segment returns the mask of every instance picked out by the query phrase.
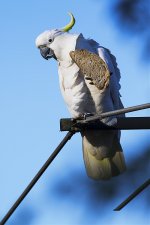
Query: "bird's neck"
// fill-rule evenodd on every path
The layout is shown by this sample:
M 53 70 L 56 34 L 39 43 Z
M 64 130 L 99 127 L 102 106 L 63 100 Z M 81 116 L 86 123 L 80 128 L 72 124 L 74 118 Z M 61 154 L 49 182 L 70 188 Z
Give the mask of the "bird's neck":
M 58 62 L 60 63 L 62 62 L 66 63 L 68 62 L 72 62 L 72 60 L 70 56 L 70 52 L 75 50 L 76 46 L 76 42 L 79 35 L 75 35 L 67 33 L 68 34 L 64 34 L 57 37 L 57 44 L 56 42 L 57 46 L 58 46 L 56 51 L 55 52 L 56 57 Z

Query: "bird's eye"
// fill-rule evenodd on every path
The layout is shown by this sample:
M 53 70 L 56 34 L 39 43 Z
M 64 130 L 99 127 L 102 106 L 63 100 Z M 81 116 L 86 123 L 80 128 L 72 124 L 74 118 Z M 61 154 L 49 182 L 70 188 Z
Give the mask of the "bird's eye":
M 51 38 L 48 40 L 49 42 L 50 43 L 54 40 Z

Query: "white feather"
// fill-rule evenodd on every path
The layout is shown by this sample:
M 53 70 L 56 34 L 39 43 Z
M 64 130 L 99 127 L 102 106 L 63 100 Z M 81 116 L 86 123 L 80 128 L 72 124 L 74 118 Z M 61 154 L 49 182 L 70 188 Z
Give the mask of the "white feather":
M 90 39 L 85 39 L 82 34 L 76 35 L 56 31 L 56 36 L 54 30 L 41 34 L 36 40 L 37 47 L 43 45 L 51 48 L 54 52 L 58 62 L 58 68 L 60 87 L 62 94 L 72 117 L 76 118 L 85 113 L 92 113 L 94 114 L 109 111 L 123 107 L 120 98 L 119 90 L 120 86 L 119 82 L 120 78 L 120 72 L 117 66 L 115 58 L 110 52 L 110 51 L 102 47 L 96 42 Z M 113 176 L 117 175 L 125 170 L 125 165 L 121 146 L 119 142 L 119 136 L 117 131 L 95 131 L 86 130 L 81 132 L 83 143 L 83 153 L 85 165 L 88 176 L 94 179 L 108 179 Z M 110 80 L 110 85 L 104 90 L 99 90 L 95 85 L 91 85 L 89 81 L 84 78 L 80 71 L 79 67 L 74 63 L 69 55 L 70 51 L 74 51 L 76 49 L 85 49 L 100 56 L 107 64 L 109 69 L 112 74 Z M 53 34 L 54 40 L 51 45 L 48 42 L 49 36 Z M 110 122 L 112 118 L 107 118 L 102 121 L 105 122 Z

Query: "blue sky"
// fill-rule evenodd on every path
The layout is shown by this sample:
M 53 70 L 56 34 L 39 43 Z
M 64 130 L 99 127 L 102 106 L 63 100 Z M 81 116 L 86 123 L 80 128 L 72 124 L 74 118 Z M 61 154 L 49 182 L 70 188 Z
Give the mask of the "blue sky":
M 104 46 L 110 49 L 116 57 L 122 76 L 121 83 L 122 87 L 121 92 L 123 102 L 125 106 L 130 106 L 149 102 L 150 74 L 150 66 L 140 62 L 139 53 L 140 44 L 135 36 L 127 41 L 126 34 L 120 34 L 111 19 L 111 15 L 106 12 L 110 1 L 75 0 L 71 1 L 58 0 L 52 1 L 45 0 L 39 1 L 32 0 L 23 2 L 15 0 L 11 2 L 7 0 L 0 3 L 0 25 L 1 29 L 0 54 L 1 63 L 0 70 L 0 100 L 1 104 L 0 115 L 0 149 L 1 153 L 0 162 L 0 178 L 1 182 L 0 189 L 0 219 L 4 215 L 24 189 L 49 156 L 65 134 L 59 131 L 59 118 L 71 117 L 66 108 L 59 89 L 57 70 L 57 64 L 54 60 L 49 61 L 43 60 L 35 46 L 35 39 L 37 35 L 45 30 L 64 26 L 69 20 L 68 11 L 72 12 L 76 18 L 76 24 L 72 31 L 74 33 L 83 33 L 85 37 L 89 37 L 94 39 Z M 32 210 L 36 215 L 31 224 L 36 225 L 59 224 L 80 224 L 80 219 L 81 210 L 74 211 L 74 206 L 66 201 L 58 203 L 57 196 L 52 196 L 52 205 L 47 201 L 45 193 L 47 188 L 46 184 L 56 180 L 65 175 L 67 170 L 71 168 L 76 167 L 81 169 L 81 173 L 85 173 L 82 159 L 81 144 L 81 139 L 79 135 L 75 135 L 63 150 L 18 209 L 16 211 L 7 224 L 13 224 L 26 207 Z M 127 159 L 144 145 L 147 144 L 150 133 L 149 131 L 124 131 L 122 134 L 122 143 L 125 153 Z M 131 206 L 118 217 L 112 215 L 101 224 L 124 224 L 124 220 L 131 211 Z M 132 116 L 149 116 L 149 109 L 137 112 L 131 113 Z M 148 218 L 144 217 L 143 221 L 147 222 Z M 140 217 L 136 216 L 140 225 Z M 21 225 L 25 223 L 20 222 L 16 225 Z M 132 220 L 127 224 L 132 224 Z

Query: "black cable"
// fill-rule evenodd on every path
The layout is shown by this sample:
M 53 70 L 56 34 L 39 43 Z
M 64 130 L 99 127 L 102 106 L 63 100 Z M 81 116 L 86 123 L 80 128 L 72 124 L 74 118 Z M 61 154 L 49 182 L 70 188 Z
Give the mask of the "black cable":
M 71 137 L 73 136 L 74 132 L 68 132 L 64 138 L 57 147 L 45 163 L 29 184 L 20 196 L 16 201 L 14 204 L 7 213 L 2 220 L 1 219 L 0 225 L 4 225 L 13 213 L 15 210 L 23 200 L 29 192 L 33 187 L 38 180 L 48 167 L 55 158 L 60 151 Z
M 150 179 L 149 179 L 145 182 L 138 188 L 125 200 L 113 210 L 115 211 L 119 211 L 124 207 L 134 198 L 147 187 L 148 187 L 149 184 L 150 186 Z
M 118 115 L 131 112 L 145 109 L 150 108 L 150 103 L 146 103 L 148 104 L 143 104 L 135 106 L 125 108 L 116 110 L 103 113 L 92 116 L 87 117 L 86 119 L 82 121 L 81 119 L 80 123 L 83 123 L 93 121 L 99 119 L 106 118 L 106 117 Z

